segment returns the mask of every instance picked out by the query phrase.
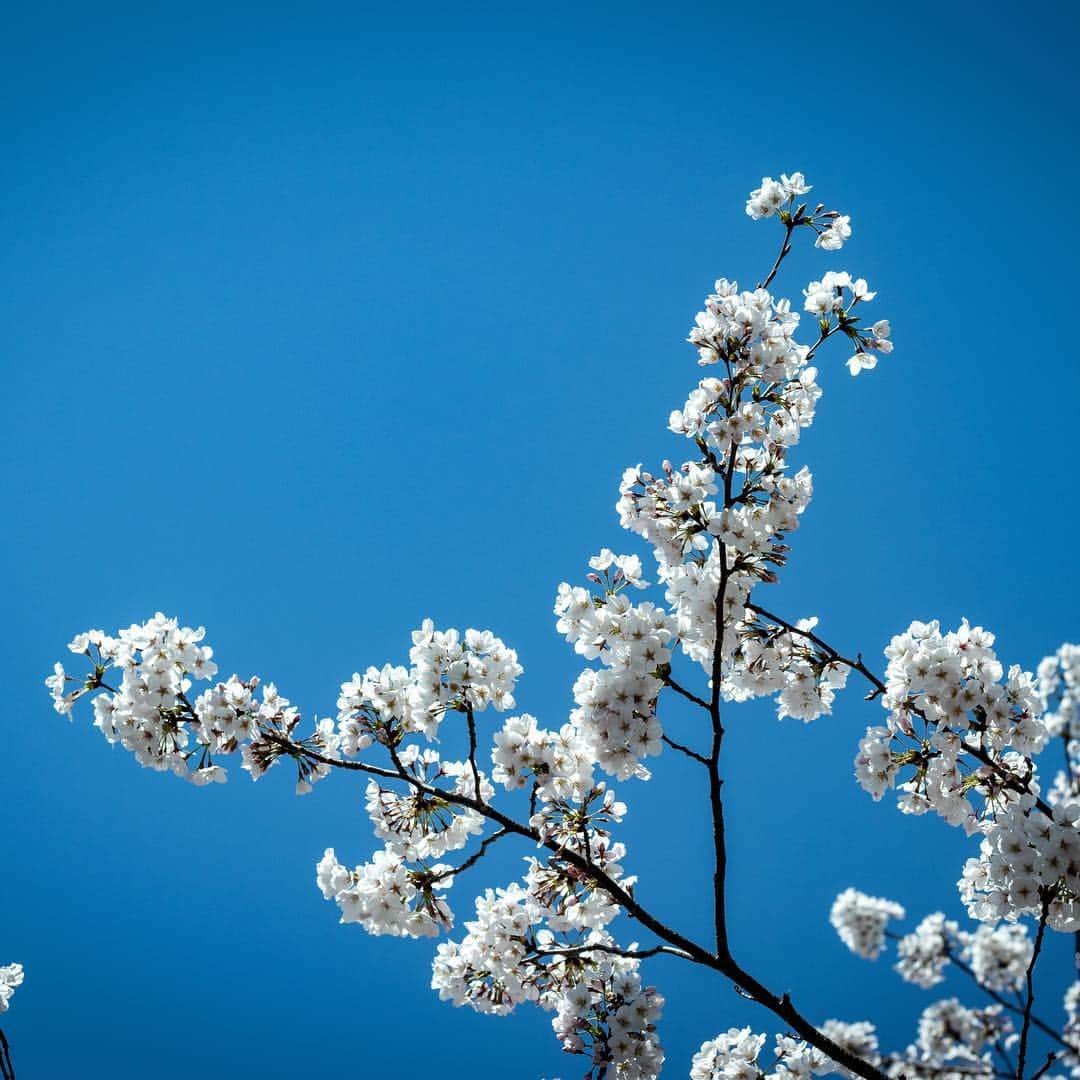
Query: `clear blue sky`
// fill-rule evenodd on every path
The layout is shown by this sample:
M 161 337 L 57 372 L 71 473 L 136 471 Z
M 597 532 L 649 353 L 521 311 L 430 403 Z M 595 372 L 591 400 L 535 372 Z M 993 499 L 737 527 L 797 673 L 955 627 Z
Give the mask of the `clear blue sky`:
M 744 217 L 743 200 L 762 174 L 803 169 L 822 198 L 852 215 L 856 237 L 839 257 L 804 250 L 778 284 L 795 295 L 810 276 L 842 266 L 870 278 L 898 346 L 872 375 L 849 378 L 841 349 L 823 354 L 825 398 L 798 457 L 814 470 L 817 491 L 772 607 L 794 617 L 817 614 L 836 643 L 872 657 L 913 618 L 972 619 L 997 631 L 1003 659 L 1028 666 L 1079 631 L 1073 402 L 1080 387 L 1073 341 L 1076 7 L 944 4 L 847 7 L 686 5 L 387 7 L 386 5 L 9 5 L 0 66 L 5 162 L 0 179 L 0 296 L 6 637 L 0 962 L 23 961 L 28 977 L 4 1023 L 25 1077 L 356 1076 L 578 1076 L 583 1062 L 563 1057 L 537 1010 L 499 1021 L 440 1004 L 427 988 L 430 944 L 371 938 L 338 922 L 313 885 L 314 864 L 326 845 L 359 862 L 373 847 L 359 785 L 335 778 L 298 801 L 284 775 L 203 791 L 140 769 L 81 720 L 73 728 L 53 713 L 41 681 L 76 630 L 125 625 L 161 609 L 206 627 L 225 672 L 260 673 L 308 711 L 332 712 L 339 682 L 368 663 L 406 662 L 410 630 L 428 615 L 442 625 L 490 627 L 517 648 L 526 668 L 518 702 L 554 727 L 566 716 L 579 661 L 553 630 L 552 595 L 602 545 L 637 551 L 612 512 L 623 467 L 685 453 L 664 424 L 699 374 L 685 331 L 716 276 L 756 281 L 773 256 L 777 230 Z M 929 995 L 847 954 L 826 923 L 832 897 L 848 884 L 902 901 L 915 919 L 936 908 L 960 913 L 953 883 L 970 846 L 955 830 L 869 802 L 850 775 L 856 740 L 878 712 L 850 691 L 832 717 L 805 728 L 757 706 L 731 713 L 727 758 L 733 943 L 745 963 L 817 1018 L 872 1019 L 901 1048 Z M 704 794 L 670 757 L 655 784 L 623 791 L 633 808 L 624 831 L 643 894 L 684 930 L 707 932 Z M 671 1076 L 685 1076 L 691 1051 L 734 1022 L 776 1027 L 719 981 L 662 958 L 650 972 L 670 1001 L 662 1028 Z M 506 850 L 456 891 L 460 919 L 469 888 L 515 877 L 523 850 Z M 1065 947 L 1041 1000 L 1055 1019 Z

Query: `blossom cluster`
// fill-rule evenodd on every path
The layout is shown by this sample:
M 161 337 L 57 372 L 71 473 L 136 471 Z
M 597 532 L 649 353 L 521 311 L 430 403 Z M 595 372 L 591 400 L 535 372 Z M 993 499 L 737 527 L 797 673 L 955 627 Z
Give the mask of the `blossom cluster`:
M 942 982 L 950 961 L 960 964 L 979 986 L 994 992 L 1021 990 L 1034 948 L 1025 926 L 1019 923 L 980 924 L 971 932 L 963 931 L 957 922 L 949 919 L 940 911 L 925 917 L 914 930 L 898 938 L 896 946 L 898 960 L 894 968 L 906 982 L 928 989 Z M 832 922 L 843 942 L 857 955 L 872 960 L 880 955 L 887 936 L 897 937 L 888 930 L 888 920 L 904 918 L 904 909 L 894 902 L 871 897 L 850 888 L 839 895 L 832 909 Z
M 450 885 L 449 877 L 439 878 L 439 874 L 452 868 L 439 865 L 428 871 L 418 871 L 407 866 L 405 857 L 387 848 L 375 852 L 370 862 L 350 870 L 338 862 L 334 850 L 328 847 L 318 865 L 316 881 L 325 899 L 335 901 L 340 909 L 342 923 L 359 923 L 369 934 L 416 937 L 435 936 L 442 928 L 449 929 L 453 924 L 452 914 L 445 900 L 436 894 Z
M 634 605 L 612 580 L 598 596 L 583 588 L 562 583 L 556 600 L 557 628 L 585 659 L 599 659 L 604 667 L 585 669 L 575 683 L 573 693 L 577 707 L 571 714 L 571 723 L 585 743 L 589 755 L 603 771 L 623 779 L 632 776 L 649 778 L 641 759 L 661 753 L 662 728 L 655 714 L 655 704 L 663 684 L 656 671 L 671 660 L 670 644 L 674 636 L 674 626 L 667 612 L 650 602 Z
M 1012 1031 L 1012 1025 L 998 1004 L 984 1009 L 969 1009 L 953 998 L 936 1002 L 925 1009 L 918 1020 L 916 1039 L 902 1054 L 882 1055 L 876 1030 L 869 1022 L 848 1023 L 830 1019 L 821 1025 L 821 1031 L 831 1042 L 894 1079 L 938 1080 L 942 1077 L 993 1077 L 996 1073 L 990 1049 Z M 818 1049 L 788 1035 L 777 1035 L 771 1064 L 760 1059 L 768 1037 L 746 1028 L 732 1029 L 703 1044 L 692 1060 L 690 1080 L 807 1080 L 812 1076 L 839 1074 L 850 1077 L 851 1073 Z
M 411 862 L 434 858 L 465 847 L 471 837 L 483 832 L 485 819 L 480 812 L 451 803 L 420 789 L 408 787 L 403 791 L 372 778 L 366 787 L 366 808 L 373 824 L 376 837 L 385 842 L 387 849 Z M 440 780 L 447 779 L 445 790 L 489 803 L 494 793 L 494 787 L 478 772 L 480 790 L 468 762 L 442 761 L 434 750 L 411 744 L 403 749 L 398 759 L 404 769 L 430 787 L 439 785 Z
M 790 175 L 782 174 L 779 180 L 763 176 L 760 187 L 751 192 L 746 204 L 746 212 L 754 221 L 775 215 L 792 228 L 805 226 L 815 231 L 815 246 L 830 252 L 840 250 L 852 234 L 849 216 L 833 211 L 826 211 L 823 205 L 818 205 L 812 213 L 807 214 L 805 205 L 795 207 L 796 200 L 811 190 L 801 171 Z
M 593 787 L 593 755 L 590 743 L 573 723 L 564 724 L 557 733 L 541 728 L 536 718 L 527 713 L 507 718 L 502 729 L 494 735 L 492 780 L 510 790 L 521 789 L 532 783 L 538 797 L 545 802 L 557 799 L 581 802 L 586 792 Z
M 1033 796 L 1028 795 L 1016 801 L 984 824 L 979 855 L 966 861 L 959 884 L 960 894 L 973 918 L 989 921 L 1026 915 L 1045 919 L 1049 927 L 1070 933 L 1080 930 L 1080 799 L 1057 804 L 1049 817 L 1035 808 Z
M 753 1033 L 751 1028 L 733 1028 L 704 1043 L 692 1059 L 690 1080 L 806 1080 L 810 1077 L 838 1073 L 847 1075 L 846 1070 L 822 1052 L 803 1041 L 788 1035 L 776 1035 L 772 1063 L 761 1062 L 760 1056 L 767 1040 L 766 1034 Z M 822 1033 L 834 1043 L 865 1061 L 875 1064 L 879 1061 L 877 1033 L 873 1025 L 865 1022 L 851 1024 L 836 1020 L 828 1020 L 821 1026 Z
M 731 672 L 726 683 L 729 700 L 742 701 L 752 697 L 776 694 L 778 718 L 793 717 L 808 722 L 830 713 L 837 691 L 846 686 L 850 672 L 849 666 L 822 652 L 807 635 L 813 631 L 819 621 L 815 618 L 797 620 L 793 631 L 772 624 L 767 617 L 761 616 L 746 623 L 739 653 L 741 665 Z
M 981 815 L 973 797 L 983 795 L 983 809 L 990 814 L 1020 798 L 1013 782 L 1022 759 L 1041 750 L 1049 736 L 1040 718 L 1041 704 L 1032 677 L 1014 665 L 1006 675 L 993 650 L 994 636 L 980 627 L 971 627 L 965 619 L 958 630 L 943 633 L 938 622 L 913 622 L 907 631 L 894 637 L 885 652 L 888 664 L 882 703 L 889 714 L 886 725 L 868 729 L 855 763 L 858 782 L 877 800 L 890 787 L 899 787 L 901 809 L 912 814 L 933 810 L 950 822 L 976 832 Z M 991 759 L 991 765 L 971 764 L 974 750 Z M 910 778 L 898 784 L 898 775 L 906 767 L 913 769 Z M 969 781 L 964 769 L 973 768 L 974 783 Z
M 92 693 L 95 722 L 107 739 L 127 745 L 145 765 L 178 773 L 200 785 L 226 778 L 217 758 L 239 752 L 254 779 L 284 757 L 296 761 L 301 790 L 374 744 L 387 749 L 393 766 L 368 779 L 366 808 L 381 847 L 368 862 L 349 869 L 328 848 L 315 875 L 323 897 L 336 903 L 344 923 L 357 923 L 373 935 L 432 936 L 454 925 L 446 895 L 458 870 L 438 859 L 464 848 L 485 829 L 483 807 L 493 799 L 496 787 L 481 771 L 472 747 L 467 761 L 449 761 L 409 737 L 434 737 L 449 711 L 472 714 L 512 708 L 514 683 L 522 670 L 515 653 L 489 632 L 437 630 L 429 620 L 413 636 L 410 667 L 369 668 L 341 686 L 337 721 L 316 720 L 312 734 L 299 736 L 300 713 L 270 684 L 234 676 L 219 682 L 203 634 L 161 614 L 112 638 L 96 631 L 76 638 L 71 649 L 90 658 L 92 671 L 82 679 L 57 670 L 48 682 L 58 709 L 69 714 L 80 697 Z M 557 934 L 562 946 L 579 946 L 613 920 L 620 910 L 610 894 L 576 869 L 573 857 L 586 858 L 613 881 L 632 887 L 620 864 L 626 848 L 611 837 L 610 827 L 626 810 L 609 789 L 593 781 L 593 768 L 613 761 L 599 743 L 616 741 L 614 728 L 605 735 L 598 693 L 591 721 L 578 712 L 557 732 L 546 731 L 529 715 L 511 716 L 494 736 L 493 781 L 511 790 L 531 784 L 534 803 L 531 826 L 558 848 L 546 861 L 530 857 L 524 882 L 479 901 L 478 917 L 460 947 L 448 942 L 435 963 L 437 988 L 455 998 L 453 967 L 467 974 L 469 1003 L 505 1010 L 543 984 L 550 991 L 578 985 L 598 964 L 561 965 L 577 975 L 554 979 L 535 951 L 528 963 L 490 927 L 505 915 L 516 928 L 525 912 L 534 943 Z M 653 671 L 671 657 L 665 646 L 671 635 L 651 605 L 629 606 L 619 590 L 640 583 L 640 563 L 604 552 L 592 565 L 611 589 L 608 608 L 590 642 L 582 638 L 581 652 L 605 658 L 611 671 Z M 497 941 L 483 980 L 476 977 L 478 958 L 492 940 Z M 621 1019 L 610 1029 L 614 1046 L 627 1036 Z M 196 678 L 212 683 L 200 695 L 188 695 Z
M 68 645 L 70 652 L 88 657 L 93 670 L 80 678 L 68 674 L 59 662 L 46 682 L 58 713 L 71 716 L 74 704 L 84 695 L 101 689 L 94 699 L 94 723 L 109 742 L 122 744 L 145 767 L 189 776 L 192 711 L 185 701 L 194 681 L 211 679 L 216 672 L 212 648 L 200 645 L 206 630 L 193 630 L 159 613 L 143 624 L 135 624 L 113 637 L 95 629 L 78 635 Z M 110 672 L 119 676 L 119 687 L 109 685 Z M 208 725 L 206 747 L 213 739 Z
M 442 999 L 486 1013 L 505 1015 L 523 1002 L 533 1002 L 556 1014 L 551 1023 L 564 1051 L 589 1057 L 597 1076 L 606 1065 L 628 1080 L 650 1080 L 658 1074 L 665 1058 L 655 1030 L 664 1002 L 654 987 L 643 985 L 636 957 L 609 952 L 611 937 L 597 928 L 574 945 L 569 945 L 570 935 L 552 930 L 551 910 L 539 899 L 532 874 L 526 886 L 515 883 L 500 889 L 487 889 L 476 901 L 476 919 L 465 923 L 467 933 L 460 942 L 449 941 L 439 944 L 432 971 L 432 986 Z
M 720 648 L 724 695 L 733 700 L 773 692 L 790 681 L 803 685 L 806 671 L 791 672 L 784 656 L 753 648 L 760 635 L 745 607 L 755 582 L 773 582 L 786 557 L 785 535 L 794 530 L 812 495 L 812 476 L 806 467 L 788 476 L 787 453 L 813 419 L 819 393 L 815 369 L 806 365 L 810 350 L 793 339 L 798 317 L 785 301 L 775 301 L 764 289 L 742 294 L 734 283 L 718 281 L 690 336 L 705 366 L 724 362 L 727 378 L 703 378 L 682 409 L 671 414 L 670 428 L 694 441 L 705 457 L 675 468 L 667 461 L 657 476 L 639 465 L 624 472 L 617 508 L 623 527 L 644 537 L 653 547 L 681 651 L 711 674 L 717 648 L 717 602 L 722 604 L 724 635 Z M 814 703 L 812 714 L 828 711 Z
M 960 1070 L 990 1077 L 995 1074 L 994 1063 L 990 1049 L 1012 1030 L 1012 1024 L 999 1004 L 980 1009 L 964 1006 L 957 998 L 947 998 L 932 1004 L 923 1011 L 918 1022 L 916 1041 L 908 1048 L 904 1059 L 890 1073 L 895 1076 L 912 1075 L 940 1075 L 960 1066 Z
M 847 673 L 802 640 L 796 643 L 755 619 L 746 608 L 754 585 L 774 582 L 787 557 L 786 536 L 795 529 L 813 494 L 810 469 L 790 470 L 789 455 L 813 420 L 821 391 L 810 359 L 820 343 L 836 332 L 851 339 L 859 356 L 891 350 L 889 323 L 880 319 L 870 332 L 862 330 L 857 306 L 875 299 L 865 280 L 832 270 L 805 290 L 805 308 L 817 319 L 819 340 L 812 347 L 796 340 L 801 317 L 788 300 L 775 297 L 764 286 L 748 292 L 726 278 L 717 281 L 689 335 L 703 367 L 723 369 L 700 380 L 682 408 L 671 413 L 669 428 L 693 441 L 702 456 L 676 467 L 667 462 L 655 473 L 639 465 L 624 472 L 617 507 L 622 525 L 652 544 L 671 617 L 674 642 L 712 677 L 719 667 L 724 698 L 731 700 L 776 693 L 780 715 L 812 719 L 828 713 Z M 811 215 L 794 201 L 810 189 L 801 173 L 765 179 L 748 201 L 747 212 L 755 219 L 776 215 L 791 231 L 805 224 L 817 233 L 819 246 L 835 251 L 851 233 L 847 217 L 819 207 Z M 563 606 L 573 602 L 574 592 L 564 585 Z M 723 625 L 723 639 L 717 642 L 717 625 Z
M 849 887 L 837 896 L 830 911 L 830 922 L 849 949 L 857 955 L 872 960 L 877 958 L 884 946 L 886 932 L 890 919 L 903 919 L 906 913 L 903 907 L 892 901 L 867 895 Z
M 7 1011 L 15 991 L 24 982 L 24 970 L 22 964 L 14 963 L 0 967 L 0 1013 Z
M 1080 797 L 1080 646 L 1064 643 L 1056 653 L 1043 659 L 1037 669 L 1037 688 L 1043 709 L 1042 719 L 1049 737 L 1061 739 L 1065 750 L 1066 767 L 1056 772 L 1054 782 L 1047 794 L 1048 801 L 1055 804 L 1063 799 Z
M 1063 1038 L 1070 1049 L 1063 1055 L 1063 1063 L 1068 1066 L 1071 1076 L 1076 1077 L 1080 1076 L 1080 981 L 1074 981 L 1065 993 L 1063 1003 L 1066 1016 L 1066 1023 L 1062 1033 Z
M 624 1080 L 651 1080 L 660 1073 L 664 1060 L 664 1053 L 656 1033 L 656 1025 L 662 1013 L 664 998 L 651 986 L 643 985 L 639 971 L 639 962 L 631 957 L 591 954 L 598 957 L 585 978 L 566 989 L 558 997 L 552 1027 L 565 1052 L 586 1055 L 593 1065 L 588 1078 L 603 1076 L 605 1068 Z
M 1050 731 L 1041 716 L 1045 702 L 1033 677 L 1015 665 L 1005 672 L 993 649 L 994 635 L 964 621 L 958 630 L 943 633 L 938 623 L 914 623 L 886 649 L 888 664 L 882 702 L 889 715 L 885 724 L 868 728 L 854 763 L 859 784 L 877 800 L 891 787 L 898 788 L 900 809 L 917 815 L 933 810 L 948 822 L 980 836 L 980 855 L 967 861 L 959 885 L 970 915 L 983 922 L 1045 912 L 1048 924 L 1059 930 L 1080 929 L 1080 799 L 1065 792 L 1052 810 L 1040 800 L 1035 756 L 1046 746 Z
M 886 354 L 892 353 L 891 323 L 883 319 L 875 321 L 868 332 L 860 326 L 861 317 L 855 314 L 856 305 L 874 300 L 876 296 L 863 278 L 853 279 L 847 271 L 829 271 L 819 280 L 811 282 L 804 291 L 804 309 L 819 319 L 822 333 L 831 332 L 833 318 L 837 319 L 835 330 L 844 334 L 856 350 L 847 363 L 850 374 L 856 377 L 861 371 L 875 369 L 877 362 L 877 353 Z
M 528 965 L 531 930 L 540 920 L 538 906 L 523 885 L 514 882 L 504 888 L 488 889 L 475 900 L 476 919 L 465 923 L 466 934 L 461 942 L 448 941 L 440 943 L 433 963 L 431 984 L 441 999 L 460 1005 L 469 1004 L 475 1011 L 505 1015 L 522 1002 L 541 1000 L 542 973 L 538 965 Z
M 410 684 L 407 697 L 408 711 L 404 721 L 405 730 L 421 731 L 430 737 L 435 737 L 441 717 L 449 710 L 481 712 L 489 706 L 500 712 L 513 709 L 515 705 L 513 692 L 516 681 L 523 671 L 515 652 L 489 631 L 467 630 L 463 636 L 456 630 L 438 631 L 428 618 L 412 636 Z

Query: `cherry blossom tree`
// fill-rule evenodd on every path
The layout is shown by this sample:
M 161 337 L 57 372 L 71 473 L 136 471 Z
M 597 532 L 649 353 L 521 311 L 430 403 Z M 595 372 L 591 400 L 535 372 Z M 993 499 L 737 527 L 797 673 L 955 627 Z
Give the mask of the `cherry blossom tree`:
M 805 198 L 811 190 L 801 173 L 763 179 L 745 206 L 751 218 L 780 224 L 780 251 L 756 289 L 719 279 L 688 335 L 704 373 L 668 426 L 690 446 L 684 463 L 626 469 L 616 503 L 620 523 L 651 547 L 657 565 L 651 582 L 639 556 L 603 550 L 591 560 L 583 584 L 560 584 L 554 603 L 557 630 L 587 664 L 572 688 L 575 706 L 565 723 L 547 724 L 518 708 L 519 656 L 491 631 L 442 629 L 426 619 L 413 634 L 407 663 L 368 667 L 341 684 L 336 719 L 304 720 L 272 682 L 233 674 L 223 681 L 204 632 L 161 614 L 113 634 L 91 629 L 69 643 L 80 669 L 72 675 L 59 662 L 47 680 L 57 712 L 69 716 L 87 700 L 104 739 L 131 752 L 141 765 L 204 785 L 225 781 L 234 754 L 255 781 L 284 761 L 296 768 L 298 794 L 333 773 L 359 773 L 378 846 L 367 862 L 349 867 L 329 848 L 316 866 L 316 886 L 347 922 L 373 934 L 437 938 L 430 985 L 445 1001 L 501 1016 L 526 1003 L 546 1010 L 563 1049 L 584 1058 L 589 1080 L 655 1078 L 665 1061 L 658 1027 L 665 999 L 646 977 L 646 961 L 700 965 L 770 1012 L 773 1036 L 738 1027 L 710 1035 L 689 1065 L 693 1080 L 850 1076 L 1037 1080 L 1055 1067 L 1080 1077 L 1080 980 L 1070 987 L 1060 1010 L 1034 1011 L 1036 964 L 1052 941 L 1080 933 L 1080 647 L 1065 645 L 1031 674 L 997 660 L 992 634 L 978 626 L 914 622 L 890 641 L 883 670 L 825 640 L 815 619 L 777 615 L 764 587 L 776 583 L 813 490 L 811 471 L 793 460 L 822 394 L 815 360 L 832 338 L 842 343 L 851 376 L 870 371 L 893 350 L 890 322 L 864 314 L 877 297 L 864 278 L 830 269 L 805 287 L 798 305 L 770 291 L 795 243 L 805 237 L 830 257 L 853 235 L 849 216 Z M 907 917 L 900 904 L 847 888 L 836 899 L 830 919 L 845 946 L 871 961 L 893 944 L 899 978 L 931 990 L 950 965 L 970 980 L 971 1000 L 937 999 L 924 1010 L 910 1046 L 886 1051 L 870 1021 L 810 1020 L 788 994 L 769 988 L 745 966 L 729 938 L 722 754 L 728 708 L 762 696 L 775 699 L 778 716 L 812 721 L 831 712 L 836 696 L 854 679 L 877 716 L 856 748 L 856 781 L 876 801 L 893 792 L 904 814 L 935 814 L 971 838 L 972 855 L 957 873 L 969 926 L 931 912 L 904 934 L 891 927 Z M 618 835 L 627 799 L 670 752 L 687 757 L 702 771 L 712 829 L 712 934 L 693 941 L 637 896 L 635 867 Z M 483 888 L 457 934 L 452 899 L 459 876 L 476 874 L 491 846 L 525 842 L 525 877 Z M 662 701 L 674 694 L 699 717 L 697 742 L 683 744 L 664 730 Z M 1064 749 L 1064 767 L 1039 775 L 1038 756 L 1052 744 Z M 0 968 L 0 1010 L 22 976 Z M 1032 1058 L 1032 1031 L 1053 1047 L 1044 1062 Z

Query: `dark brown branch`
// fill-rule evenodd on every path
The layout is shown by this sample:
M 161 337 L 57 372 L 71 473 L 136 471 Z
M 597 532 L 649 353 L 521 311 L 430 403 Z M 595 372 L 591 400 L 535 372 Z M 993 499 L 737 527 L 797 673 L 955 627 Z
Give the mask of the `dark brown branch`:
M 1002 1043 L 1000 1038 L 994 1040 L 992 1046 L 993 1050 L 998 1056 L 1004 1065 L 1011 1080 L 1014 1080 L 1015 1067 L 1008 1053 Z
M 509 832 L 503 828 L 485 838 L 481 843 L 477 851 L 458 866 L 449 868 L 434 876 L 430 881 L 434 882 L 457 876 L 477 863 L 483 856 L 488 848 Z
M 819 333 L 819 338 L 809 350 L 805 359 L 807 363 L 812 359 L 818 348 L 834 334 L 839 331 L 840 327 L 839 324 L 825 329 L 821 329 Z
M 1034 996 L 1033 973 L 1041 951 L 1045 933 L 1050 901 L 1049 893 L 1045 893 L 1042 899 L 1042 908 L 1031 959 L 1028 965 L 1026 975 L 1026 997 L 1018 1051 L 1017 1080 L 1024 1080 L 1024 1072 L 1028 1039 L 1031 1025 Z
M 814 643 L 832 662 L 841 663 L 860 673 L 874 688 L 871 699 L 886 692 L 886 684 L 862 662 L 861 655 L 854 660 L 845 656 L 811 631 L 801 629 L 753 603 L 747 603 L 747 608 L 768 621 Z M 1005 785 L 1020 794 L 1031 795 L 1029 785 L 992 758 L 980 747 L 964 741 L 964 750 L 992 770 Z M 1035 806 L 1048 817 L 1054 816 L 1052 809 L 1041 797 L 1035 797 Z
M 1046 1061 L 1032 1077 L 1031 1080 L 1039 1080 L 1050 1068 L 1054 1063 L 1058 1056 L 1058 1052 L 1050 1052 L 1047 1057 Z
M 480 777 L 476 759 L 477 741 L 477 734 L 473 709 L 471 704 L 466 701 L 466 711 L 469 741 L 469 761 L 475 785 L 474 791 L 478 800 L 482 798 Z
M 646 909 L 629 890 L 610 877 L 604 870 L 553 838 L 545 837 L 535 828 L 518 822 L 491 805 L 461 793 L 433 787 L 399 766 L 397 772 L 364 762 L 331 758 L 311 748 L 300 746 L 281 735 L 264 729 L 263 733 L 295 756 L 303 756 L 331 767 L 399 780 L 428 795 L 475 811 L 500 825 L 505 832 L 522 836 L 551 851 L 605 891 L 629 916 L 690 961 L 709 968 L 731 979 L 737 987 L 789 1024 L 799 1036 L 845 1068 L 867 1080 L 888 1080 L 882 1072 L 824 1035 L 797 1011 L 786 993 L 780 996 L 772 993 L 734 961 L 729 952 L 715 955 L 665 923 Z
M 670 955 L 685 959 L 693 959 L 680 950 L 671 948 L 667 946 L 656 946 L 643 950 L 630 950 L 600 943 L 573 947 L 537 950 L 536 955 L 544 957 L 571 956 L 578 956 L 593 952 L 602 952 L 608 954 L 637 959 L 642 959 L 657 955 Z
M 724 733 L 721 711 L 721 700 L 725 625 L 726 591 L 730 573 L 728 565 L 726 544 L 718 539 L 717 548 L 720 564 L 719 582 L 715 598 L 714 635 L 709 710 L 712 732 L 712 741 L 709 756 L 709 797 L 713 829 L 714 867 L 713 881 L 715 950 L 718 957 L 731 960 L 726 921 L 726 836 L 722 795 L 723 780 L 720 775 L 719 762 Z M 732 506 L 732 488 L 736 446 L 729 442 L 723 474 L 724 508 Z M 738 404 L 738 399 L 729 402 L 728 413 L 734 412 Z
M 841 654 L 833 647 L 809 630 L 801 629 L 780 617 L 753 603 L 747 603 L 747 608 L 763 618 L 788 632 L 802 637 L 814 643 L 832 662 L 841 663 L 858 672 L 873 686 L 876 692 L 874 696 L 885 693 L 886 687 L 883 681 L 862 662 L 861 655 L 853 660 Z
M 790 239 L 796 225 L 791 219 L 785 223 L 785 234 L 781 249 L 774 264 L 767 277 L 763 281 L 758 284 L 758 288 L 763 289 L 767 288 L 775 277 L 783 261 L 792 249 L 790 243 Z
M 15 1080 L 15 1072 L 14 1067 L 11 1061 L 9 1044 L 5 1034 L 0 1028 L 0 1077 L 3 1080 Z
M 710 704 L 700 697 L 688 690 L 672 679 L 669 673 L 665 674 L 661 674 L 661 678 L 665 685 L 696 705 L 706 710 L 710 709 Z
M 709 759 L 704 756 L 672 739 L 668 735 L 662 734 L 662 741 L 666 744 L 696 761 L 708 767 L 710 764 Z
M 1023 1015 L 1024 1011 L 1023 1007 L 1012 1002 L 999 993 L 981 983 L 978 979 L 973 969 L 954 952 L 951 948 L 947 948 L 945 954 L 958 969 L 970 977 L 975 984 L 992 1000 L 1006 1009 L 1018 1015 Z M 1061 1035 L 1050 1026 L 1032 1013 L 1030 1018 L 1033 1025 L 1067 1049 L 1074 1049 Z

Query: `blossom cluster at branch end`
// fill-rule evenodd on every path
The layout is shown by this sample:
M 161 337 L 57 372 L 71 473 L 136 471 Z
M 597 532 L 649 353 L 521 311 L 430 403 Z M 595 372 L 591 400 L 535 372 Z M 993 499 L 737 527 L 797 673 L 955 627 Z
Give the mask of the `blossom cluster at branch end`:
M 898 789 L 900 810 L 916 815 L 931 811 L 980 839 L 979 855 L 966 862 L 958 888 L 972 918 L 990 922 L 1029 915 L 1060 931 L 1080 930 L 1080 797 L 1059 779 L 1057 799 L 1052 807 L 1041 799 L 1037 757 L 1050 740 L 1050 729 L 1043 717 L 1053 663 L 1042 662 L 1043 684 L 1014 664 L 1006 672 L 993 649 L 994 635 L 964 621 L 957 630 L 942 632 L 938 622 L 915 622 L 905 633 L 895 636 L 886 651 L 888 665 L 880 699 L 888 715 L 885 724 L 868 728 L 855 759 L 857 781 L 877 801 L 890 788 Z
M 22 985 L 25 976 L 22 963 L 13 963 L 0 967 L 0 1013 L 6 1012 L 9 1008 L 16 989 Z

